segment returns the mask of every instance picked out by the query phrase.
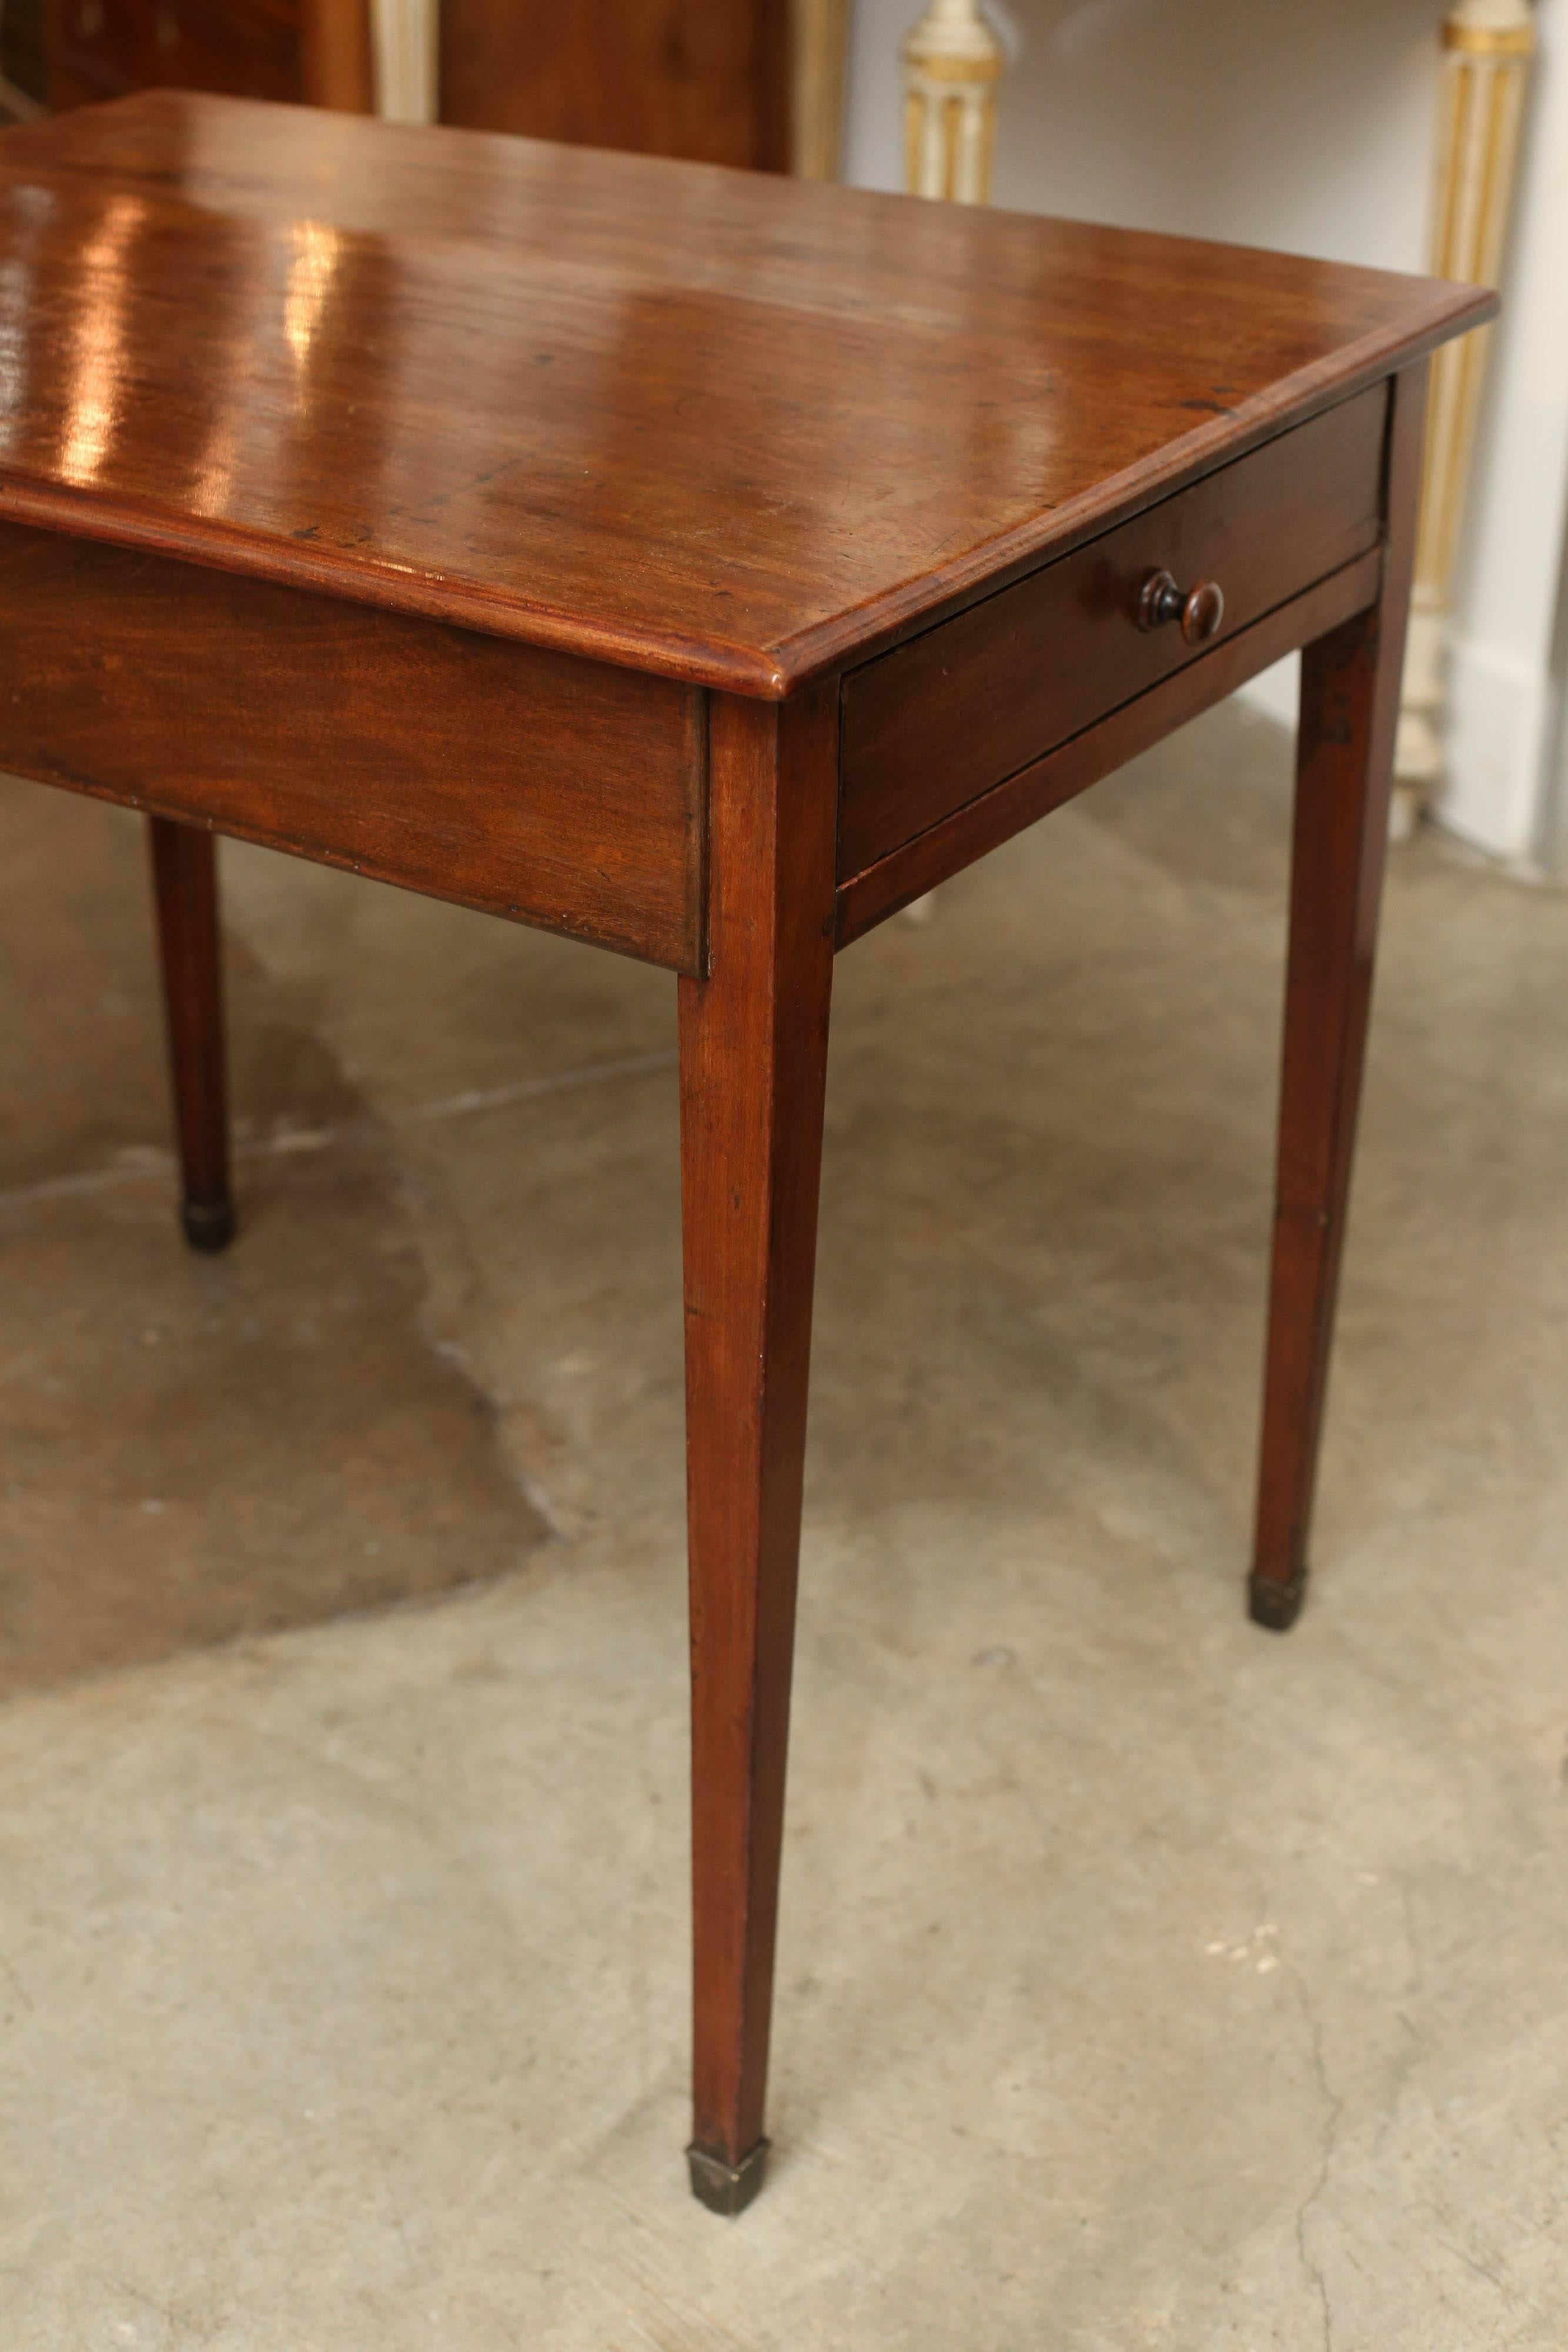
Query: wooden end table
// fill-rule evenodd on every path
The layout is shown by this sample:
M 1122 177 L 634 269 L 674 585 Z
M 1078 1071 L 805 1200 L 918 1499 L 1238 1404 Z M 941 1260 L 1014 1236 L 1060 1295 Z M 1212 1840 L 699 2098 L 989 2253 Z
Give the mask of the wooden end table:
M 262 104 L 158 92 L 5 133 L 0 146 L 0 766 L 149 813 L 189 1241 L 217 1248 L 231 1235 L 214 835 L 232 834 L 640 957 L 678 974 L 688 1432 L 695 1942 L 695 2191 L 731 2213 L 760 2186 L 829 1007 L 834 952 L 1295 647 L 1305 647 L 1273 1265 L 1252 1614 L 1282 1629 L 1299 1610 L 1368 1007 L 1412 551 L 1427 353 L 1494 307 L 1475 290 L 1266 254 L 455 131 L 415 131 Z

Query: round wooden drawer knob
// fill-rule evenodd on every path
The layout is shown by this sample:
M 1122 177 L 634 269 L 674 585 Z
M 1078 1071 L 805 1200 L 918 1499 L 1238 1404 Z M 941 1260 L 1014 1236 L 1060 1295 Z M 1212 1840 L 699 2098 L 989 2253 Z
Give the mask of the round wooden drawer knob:
M 1138 605 L 1139 626 L 1151 631 L 1178 621 L 1183 638 L 1189 646 L 1199 646 L 1214 638 L 1223 624 L 1225 606 L 1223 592 L 1216 582 L 1201 582 L 1188 593 L 1182 590 L 1169 572 L 1163 569 L 1151 573 L 1143 584 Z

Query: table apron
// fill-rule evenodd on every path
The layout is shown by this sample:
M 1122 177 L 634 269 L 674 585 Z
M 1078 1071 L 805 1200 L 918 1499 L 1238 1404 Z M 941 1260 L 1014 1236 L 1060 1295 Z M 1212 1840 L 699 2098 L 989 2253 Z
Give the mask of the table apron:
M 707 702 L 700 688 L 564 654 L 64 534 L 0 524 L 0 767 L 589 940 L 683 972 L 703 969 Z

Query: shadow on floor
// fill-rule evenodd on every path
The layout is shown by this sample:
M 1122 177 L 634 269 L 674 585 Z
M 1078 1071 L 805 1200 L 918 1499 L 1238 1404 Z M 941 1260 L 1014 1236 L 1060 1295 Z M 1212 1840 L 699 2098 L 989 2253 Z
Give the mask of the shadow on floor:
M 547 1532 L 497 1452 L 490 1401 L 423 1328 L 425 1276 L 384 1132 L 312 1025 L 306 991 L 271 977 L 232 929 L 227 945 L 237 1126 L 251 1146 L 241 1161 L 244 1235 L 223 1259 L 193 1258 L 178 1237 L 141 827 L 135 818 L 40 787 L 7 782 L 0 794 L 5 993 L 14 1009 L 0 1050 L 0 1696 L 106 1668 L 426 1594 L 518 1567 Z

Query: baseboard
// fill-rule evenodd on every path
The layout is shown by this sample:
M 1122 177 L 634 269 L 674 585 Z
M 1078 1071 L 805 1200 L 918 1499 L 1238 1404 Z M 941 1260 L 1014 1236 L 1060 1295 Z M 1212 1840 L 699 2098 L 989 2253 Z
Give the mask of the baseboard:
M 1444 827 L 1492 856 L 1507 860 L 1527 859 L 1537 852 L 1544 818 L 1546 736 L 1556 700 L 1546 675 L 1512 656 L 1462 639 L 1453 646 L 1450 659 L 1450 704 L 1445 740 L 1447 771 L 1433 812 Z
M 1444 736 L 1448 770 L 1431 813 L 1445 828 L 1492 857 L 1511 863 L 1568 863 L 1568 771 L 1553 793 L 1547 753 L 1559 708 L 1551 682 L 1541 671 L 1490 647 L 1460 640 L 1452 648 L 1449 666 L 1450 704 Z M 1278 724 L 1295 727 L 1301 657 L 1291 656 L 1241 688 L 1238 698 Z

